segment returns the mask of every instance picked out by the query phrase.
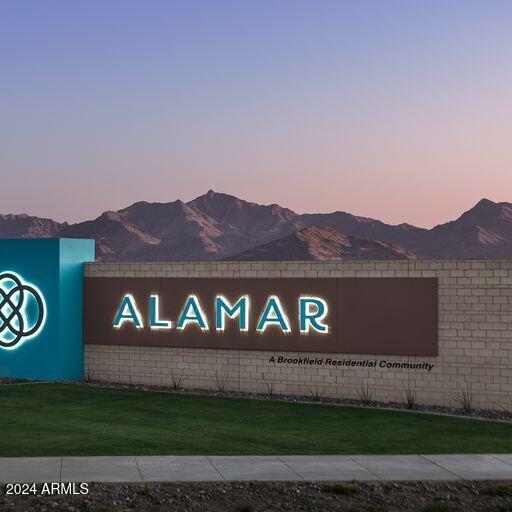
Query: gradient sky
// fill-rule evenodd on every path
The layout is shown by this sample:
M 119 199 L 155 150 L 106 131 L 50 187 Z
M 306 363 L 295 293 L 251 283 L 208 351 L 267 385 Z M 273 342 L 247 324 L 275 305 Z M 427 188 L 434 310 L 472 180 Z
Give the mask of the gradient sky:
M 512 200 L 512 1 L 394 0 L 264 0 L 102 1 L 0 0 L 0 213 L 29 213 L 72 222 L 98 216 L 103 210 L 120 208 L 139 200 L 156 201 L 189 200 L 211 188 L 261 203 L 278 203 L 300 212 L 344 210 L 394 223 L 405 221 L 426 227 L 455 218 L 483 197 L 498 201 Z

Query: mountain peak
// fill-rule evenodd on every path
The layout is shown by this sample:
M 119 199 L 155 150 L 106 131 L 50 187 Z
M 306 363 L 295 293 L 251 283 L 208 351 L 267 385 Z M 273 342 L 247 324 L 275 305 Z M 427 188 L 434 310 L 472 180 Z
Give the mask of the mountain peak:
M 24 214 L 0 214 L 0 238 L 46 238 L 59 236 L 61 229 L 67 226 L 67 223 L 60 223 L 56 222 L 51 219 L 37 217 L 28 215 Z
M 471 208 L 460 216 L 458 220 L 465 219 L 463 220 L 474 222 L 484 221 L 486 222 L 490 221 L 494 221 L 495 217 L 499 214 L 503 206 L 511 206 L 507 203 L 498 203 L 485 198 L 483 198 Z
M 482 198 L 475 206 L 474 208 L 480 208 L 484 207 L 486 208 L 490 206 L 496 206 L 494 205 L 498 204 L 493 201 L 486 198 Z
M 71 225 L 28 215 L 0 214 L 0 238 L 24 238 L 65 236 L 72 238 L 92 238 L 96 240 L 98 258 L 108 260 L 189 260 L 234 258 L 249 259 L 338 259 L 469 258 L 512 258 L 512 203 L 496 202 L 484 197 L 457 219 L 429 230 L 408 224 L 388 225 L 379 220 L 343 212 L 300 214 L 276 204 L 260 204 L 209 189 L 206 193 L 186 203 L 180 200 L 165 202 L 139 201 L 117 211 L 106 211 L 95 219 Z

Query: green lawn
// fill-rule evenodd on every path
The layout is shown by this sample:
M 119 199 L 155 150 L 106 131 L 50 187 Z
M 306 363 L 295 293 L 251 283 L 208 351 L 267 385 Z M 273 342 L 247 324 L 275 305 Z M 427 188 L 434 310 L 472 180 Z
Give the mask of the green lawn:
M 0 456 L 179 454 L 369 454 L 512 452 L 512 424 L 393 411 L 384 411 L 349 407 L 189 395 L 182 395 L 132 390 L 104 389 L 67 384 L 0 385 Z

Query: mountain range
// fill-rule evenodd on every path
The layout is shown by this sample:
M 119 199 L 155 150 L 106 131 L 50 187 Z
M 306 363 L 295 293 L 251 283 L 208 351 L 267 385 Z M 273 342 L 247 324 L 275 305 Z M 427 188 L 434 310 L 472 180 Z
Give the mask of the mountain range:
M 95 238 L 97 259 L 107 261 L 222 260 L 315 260 L 346 259 L 391 259 L 512 258 L 512 203 L 497 203 L 484 198 L 457 219 L 428 229 L 407 224 L 391 225 L 375 219 L 357 216 L 344 212 L 300 214 L 276 204 L 262 205 L 246 201 L 231 195 L 210 191 L 187 203 L 180 200 L 166 203 L 137 202 L 121 210 L 105 212 L 95 219 L 72 224 L 26 215 L 0 214 L 0 238 L 27 238 L 50 237 Z

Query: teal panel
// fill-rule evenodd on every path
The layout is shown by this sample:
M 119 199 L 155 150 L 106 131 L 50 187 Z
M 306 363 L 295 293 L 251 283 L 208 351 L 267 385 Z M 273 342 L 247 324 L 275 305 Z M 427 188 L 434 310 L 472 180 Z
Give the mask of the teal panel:
M 74 239 L 0 239 L 0 376 L 41 380 L 75 380 L 83 378 L 82 305 L 83 262 L 94 261 L 94 241 Z M 44 323 L 37 328 L 35 333 L 28 335 L 40 319 L 41 304 L 44 311 Z M 12 275 L 18 277 L 19 283 L 13 282 Z M 40 294 L 40 302 L 34 296 Z

